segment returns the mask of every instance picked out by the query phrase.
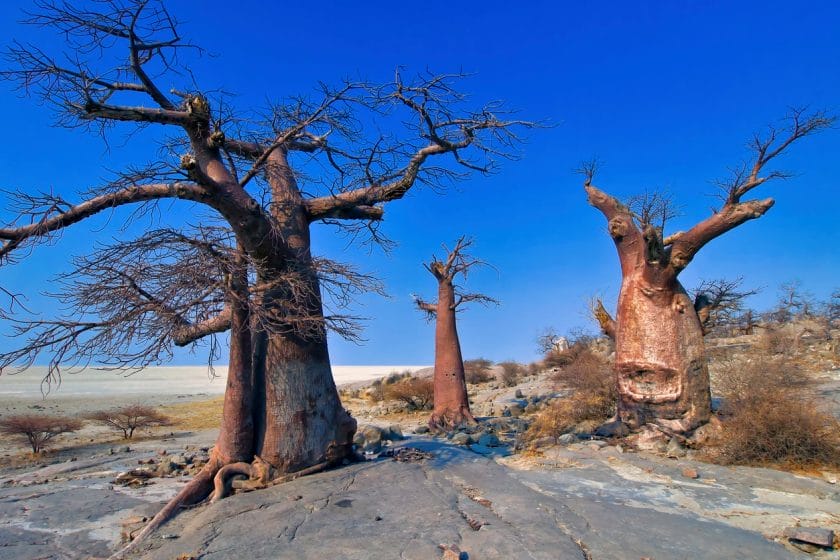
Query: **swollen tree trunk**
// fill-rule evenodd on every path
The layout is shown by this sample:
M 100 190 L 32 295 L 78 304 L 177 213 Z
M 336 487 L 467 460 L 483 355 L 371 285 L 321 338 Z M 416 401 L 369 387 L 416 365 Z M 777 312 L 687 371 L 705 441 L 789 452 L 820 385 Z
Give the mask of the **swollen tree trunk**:
M 438 298 L 436 308 L 434 383 L 434 408 L 428 425 L 433 429 L 445 430 L 476 422 L 470 411 L 463 362 L 456 324 L 455 290 L 450 277 L 439 279 Z
M 273 197 L 272 214 L 276 222 L 277 231 L 293 254 L 293 259 L 284 259 L 282 266 L 264 271 L 265 280 L 274 285 L 263 302 L 272 317 L 277 311 L 278 321 L 283 321 L 282 311 L 270 308 L 297 300 L 293 313 L 282 327 L 264 335 L 255 357 L 258 389 L 264 393 L 258 400 L 262 407 L 257 416 L 256 455 L 283 474 L 321 463 L 334 464 L 352 455 L 352 441 L 357 424 L 342 407 L 333 378 L 327 346 L 326 330 L 319 281 L 311 256 L 309 224 L 301 197 L 283 149 L 276 149 L 269 156 L 267 174 Z
M 711 411 L 709 376 L 705 359 L 702 327 L 694 306 L 677 279 L 678 272 L 664 247 L 660 232 L 649 225 L 641 229 L 635 224 L 633 215 L 623 204 L 586 182 L 586 188 L 590 203 L 604 213 L 608 220 L 608 230 L 616 245 L 621 266 L 622 282 L 616 317 L 613 322 L 602 305 L 594 310 L 604 332 L 615 339 L 616 346 L 615 359 L 618 393 L 617 411 L 619 419 L 634 428 L 653 421 L 677 432 L 688 431 L 708 421 Z
M 656 422 L 676 431 L 684 432 L 708 421 L 711 409 L 709 376 L 705 358 L 702 328 L 692 303 L 677 279 L 660 283 L 645 276 L 646 265 L 628 271 L 623 277 L 615 324 L 616 366 L 619 399 L 617 405 L 619 418 L 633 428 L 649 422 Z

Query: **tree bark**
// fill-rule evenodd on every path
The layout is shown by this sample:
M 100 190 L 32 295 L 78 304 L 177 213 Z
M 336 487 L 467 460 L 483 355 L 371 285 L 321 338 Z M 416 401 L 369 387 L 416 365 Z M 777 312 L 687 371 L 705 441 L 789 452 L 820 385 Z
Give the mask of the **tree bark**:
M 261 344 L 256 370 L 264 397 L 259 399 L 263 409 L 258 414 L 256 455 L 284 474 L 323 462 L 336 463 L 352 455 L 352 441 L 357 423 L 342 407 L 333 378 L 328 351 L 325 325 L 322 319 L 316 321 L 313 327 L 301 333 L 300 326 L 290 325 L 288 329 L 270 333 Z M 272 191 L 272 215 L 277 225 L 277 231 L 293 254 L 293 259 L 285 259 L 282 268 L 263 271 L 268 280 L 287 274 L 295 276 L 299 285 L 295 288 L 306 295 L 301 309 L 296 309 L 293 313 L 316 319 L 324 317 L 319 280 L 313 264 L 310 248 L 309 220 L 297 185 L 283 149 L 278 148 L 269 155 L 266 171 Z M 290 300 L 289 288 L 281 285 L 274 291 L 270 291 L 263 303 L 267 308 Z
M 448 430 L 476 422 L 470 410 L 465 379 L 465 373 L 456 324 L 455 291 L 451 279 L 440 277 L 436 313 L 434 384 L 434 407 L 429 423 L 430 428 L 437 430 Z
M 688 295 L 676 279 L 663 285 L 654 285 L 645 279 L 644 269 L 638 269 L 623 277 L 616 320 L 616 366 L 619 400 L 617 406 L 620 419 L 632 427 L 637 427 L 649 422 L 656 422 L 678 432 L 688 431 L 709 420 L 711 409 L 709 376 L 705 358 L 702 327 Z
M 608 230 L 615 243 L 621 264 L 622 282 L 615 321 L 607 325 L 613 332 L 616 344 L 615 365 L 619 398 L 617 405 L 619 419 L 634 428 L 653 421 L 677 432 L 689 431 L 708 421 L 711 413 L 711 401 L 708 370 L 705 359 L 702 327 L 692 302 L 677 278 L 678 271 L 662 248 L 662 239 L 650 228 L 639 230 L 629 210 L 618 201 L 587 182 L 585 186 L 590 203 L 601 211 L 608 220 Z

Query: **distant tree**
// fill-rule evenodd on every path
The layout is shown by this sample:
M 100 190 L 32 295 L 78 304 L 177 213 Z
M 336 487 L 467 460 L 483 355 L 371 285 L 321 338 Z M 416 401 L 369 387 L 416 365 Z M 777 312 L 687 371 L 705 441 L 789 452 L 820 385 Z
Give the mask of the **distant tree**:
M 125 131 L 134 145 L 155 138 L 153 162 L 121 169 L 105 184 L 80 192 L 77 201 L 50 193 L 11 192 L 4 206 L 6 227 L 0 227 L 0 262 L 5 265 L 56 239 L 64 229 L 96 215 L 130 209 L 124 216 L 130 223 L 180 208 L 167 216 L 176 226 L 143 231 L 134 241 L 119 241 L 78 262 L 59 296 L 71 311 L 63 318 L 17 322 L 17 334 L 25 339 L 21 348 L 0 356 L 0 366 L 25 366 L 42 353 L 50 353 L 50 376 L 56 376 L 61 364 L 105 360 L 115 367 L 141 368 L 170 358 L 173 347 L 196 344 L 230 330 L 229 369 L 220 436 L 205 467 L 145 528 L 132 547 L 182 507 L 209 495 L 215 480 L 237 472 L 265 478 L 264 465 L 271 465 L 271 477 L 336 464 L 353 455 L 352 442 L 356 421 L 342 408 L 332 375 L 327 344 L 327 327 L 352 339 L 357 332 L 352 316 L 325 313 L 324 298 L 332 293 L 339 304 L 360 291 L 378 289 L 378 283 L 348 267 L 312 256 L 311 225 L 335 224 L 351 234 L 382 242 L 378 227 L 386 203 L 403 198 L 416 184 L 438 189 L 470 172 L 493 173 L 499 160 L 515 156 L 516 130 L 534 123 L 511 119 L 500 102 L 473 107 L 455 87 L 461 75 L 423 75 L 405 81 L 399 72 L 385 85 L 347 81 L 336 87 L 322 86 L 311 96 L 277 97 L 262 107 L 244 108 L 188 70 L 190 55 L 202 50 L 183 38 L 176 19 L 162 0 L 38 1 L 25 23 L 51 30 L 66 46 L 55 53 L 28 43 L 13 42 L 4 55 L 9 65 L 1 74 L 57 112 L 57 125 L 112 137 L 115 131 Z M 253 463 L 253 473 L 240 465 Z
M 780 284 L 778 292 L 778 297 L 777 302 L 773 310 L 769 313 L 768 318 L 773 321 L 779 323 L 785 323 L 800 317 L 808 317 L 812 316 L 815 309 L 814 299 L 811 293 L 803 289 L 801 281 L 796 280 Z
M 47 443 L 57 436 L 66 433 L 77 431 L 82 427 L 82 422 L 76 419 L 62 416 L 31 414 L 22 414 L 0 418 L 0 433 L 20 438 L 28 442 L 32 449 L 33 454 L 39 454 Z
M 171 424 L 171 420 L 165 415 L 151 407 L 142 405 L 129 405 L 109 411 L 99 411 L 89 414 L 88 418 L 123 433 L 124 439 L 131 439 L 135 431 L 139 429 L 145 429 L 157 426 L 166 426 Z
M 760 292 L 760 289 L 747 290 L 742 288 L 744 278 L 740 277 L 734 280 L 721 279 L 703 280 L 691 293 L 694 300 L 694 306 L 705 334 L 718 327 L 731 326 L 744 316 L 744 303 L 747 298 Z
M 626 205 L 592 185 L 597 166 L 594 162 L 583 165 L 581 171 L 585 176 L 584 186 L 590 203 L 604 214 L 608 222 L 608 231 L 617 248 L 622 271 L 622 282 L 615 320 L 601 307 L 604 313 L 599 322 L 605 333 L 614 335 L 616 346 L 616 367 L 619 383 L 618 416 L 632 427 L 655 421 L 679 432 L 685 432 L 707 421 L 710 415 L 710 390 L 700 319 L 691 300 L 677 278 L 704 245 L 746 221 L 763 216 L 774 203 L 774 199 L 742 200 L 747 194 L 768 181 L 787 177 L 786 172 L 766 170 L 767 165 L 798 140 L 831 126 L 835 119 L 822 113 L 807 115 L 803 110 L 795 110 L 788 117 L 786 126 L 782 129 L 770 128 L 766 134 L 754 136 L 751 143 L 752 161 L 735 169 L 728 179 L 720 183 L 722 204 L 714 213 L 688 230 L 664 235 L 667 219 L 675 214 L 667 196 L 649 195 L 633 199 Z
M 475 422 L 468 401 L 464 366 L 456 324 L 456 312 L 464 305 L 471 302 L 486 304 L 498 303 L 494 299 L 482 294 L 460 292 L 455 283 L 457 276 L 466 277 L 470 269 L 486 263 L 471 256 L 466 252 L 474 242 L 462 236 L 451 251 L 444 246 L 447 253 L 445 260 L 440 260 L 433 256 L 431 262 L 423 266 L 436 278 L 438 285 L 438 297 L 436 302 L 428 302 L 415 295 L 415 306 L 435 320 L 434 406 L 428 425 L 435 430 L 447 430 Z
M 553 327 L 546 327 L 536 339 L 537 347 L 539 352 L 544 355 L 555 350 L 557 345 L 564 337 L 559 334 Z

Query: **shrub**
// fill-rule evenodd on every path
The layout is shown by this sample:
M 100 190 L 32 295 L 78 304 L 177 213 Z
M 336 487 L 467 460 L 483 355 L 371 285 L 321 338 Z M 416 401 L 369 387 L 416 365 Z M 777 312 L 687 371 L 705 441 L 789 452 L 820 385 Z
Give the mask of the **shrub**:
M 482 358 L 478 358 L 476 359 L 468 360 L 464 362 L 466 381 L 469 384 L 476 384 L 485 383 L 494 380 L 495 378 L 491 370 L 493 363 L 492 361 Z
M 840 422 L 821 406 L 813 392 L 811 380 L 789 360 L 783 357 L 761 357 L 742 364 L 736 362 L 722 374 L 719 385 L 725 403 L 721 411 L 722 428 L 709 444 L 712 458 L 724 464 L 737 464 L 794 468 L 825 466 L 840 466 Z
M 0 420 L 0 433 L 17 437 L 28 442 L 34 454 L 40 453 L 48 442 L 58 435 L 79 430 L 83 423 L 76 419 L 62 416 L 30 414 L 11 415 Z
M 109 411 L 101 411 L 92 413 L 87 416 L 91 420 L 107 426 L 116 431 L 123 433 L 124 439 L 131 439 L 135 431 L 139 429 L 146 429 L 157 426 L 166 426 L 172 424 L 168 417 L 151 407 L 142 405 L 129 405 Z
M 525 435 L 525 441 L 531 441 L 547 436 L 556 437 L 572 429 L 578 424 L 585 421 L 602 422 L 608 420 L 615 412 L 617 393 L 616 381 L 614 373 L 608 362 L 599 356 L 587 350 L 578 354 L 574 360 L 562 368 L 554 377 L 555 382 L 573 390 L 571 396 L 553 401 L 536 416 Z
M 384 399 L 393 400 L 399 400 L 419 409 L 430 409 L 433 403 L 434 395 L 434 387 L 432 379 L 428 378 L 409 377 L 383 387 Z
M 521 364 L 511 361 L 506 361 L 498 364 L 501 368 L 501 380 L 505 386 L 510 387 L 515 386 L 519 381 L 527 372 L 526 368 Z

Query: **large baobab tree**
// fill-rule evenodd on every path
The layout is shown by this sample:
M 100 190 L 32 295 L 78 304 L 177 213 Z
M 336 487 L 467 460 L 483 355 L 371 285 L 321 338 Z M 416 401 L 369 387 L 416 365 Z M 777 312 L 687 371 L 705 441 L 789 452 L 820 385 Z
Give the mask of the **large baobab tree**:
M 199 49 L 181 38 L 176 21 L 163 2 L 151 0 L 105 0 L 80 4 L 43 0 L 25 22 L 64 37 L 69 54 L 54 56 L 31 44 L 15 43 L 5 52 L 8 65 L 2 76 L 16 81 L 25 94 L 38 96 L 56 110 L 58 125 L 92 131 L 106 138 L 121 130 L 129 134 L 127 145 L 150 137 L 130 134 L 148 126 L 160 134 L 152 163 L 117 172 L 109 183 L 69 198 L 56 194 L 9 193 L 6 204 L 7 226 L 0 228 L 0 261 L 5 266 L 58 236 L 64 229 L 104 212 L 118 212 L 135 229 L 163 214 L 164 227 L 146 226 L 141 236 L 98 247 L 90 256 L 77 259 L 58 296 L 72 312 L 66 317 L 15 322 L 23 346 L 0 357 L 3 367 L 26 366 L 43 354 L 50 355 L 50 376 L 70 361 L 105 363 L 114 367 L 142 367 L 166 359 L 174 346 L 188 346 L 230 330 L 229 370 L 220 435 L 208 465 L 150 524 L 145 535 L 181 506 L 202 499 L 230 473 L 246 473 L 263 484 L 282 476 L 340 462 L 351 454 L 355 422 L 341 406 L 330 369 L 326 332 L 330 326 L 351 337 L 355 329 L 350 317 L 325 315 L 321 291 L 333 290 L 339 301 L 370 284 L 368 278 L 343 265 L 312 257 L 310 224 L 329 223 L 382 241 L 377 228 L 385 203 L 402 198 L 415 185 L 441 186 L 469 171 L 492 172 L 497 158 L 510 157 L 517 140 L 514 129 L 531 123 L 506 119 L 498 102 L 471 111 L 454 87 L 459 75 L 424 75 L 405 82 L 399 74 L 385 85 L 347 82 L 336 88 L 322 86 L 313 96 L 285 99 L 256 110 L 238 109 L 223 95 L 200 89 L 190 72 L 180 72 Z
M 618 250 L 622 279 L 615 320 L 599 302 L 594 310 L 604 332 L 615 339 L 617 380 L 619 392 L 618 413 L 619 419 L 633 427 L 654 421 L 674 431 L 685 432 L 707 421 L 710 414 L 709 376 L 704 355 L 703 332 L 695 306 L 677 278 L 702 247 L 712 240 L 747 221 L 763 216 L 774 204 L 773 198 L 744 200 L 747 194 L 770 180 L 787 177 L 782 171 L 768 171 L 766 167 L 796 141 L 830 126 L 835 120 L 821 113 L 810 115 L 798 110 L 791 113 L 783 129 L 770 128 L 766 135 L 755 135 L 751 143 L 752 159 L 734 171 L 731 177 L 721 183 L 723 205 L 689 230 L 663 236 L 664 221 L 673 214 L 668 197 L 657 194 L 640 197 L 625 205 L 592 184 L 596 169 L 595 163 L 586 164 L 582 170 L 589 203 L 602 212 L 608 221 L 608 231 Z
M 494 299 L 480 293 L 461 293 L 455 281 L 459 275 L 465 279 L 470 269 L 486 263 L 466 253 L 474 241 L 461 236 L 452 250 L 443 249 L 448 253 L 444 261 L 434 256 L 430 262 L 423 266 L 436 278 L 438 285 L 438 296 L 436 302 L 428 302 L 415 295 L 415 305 L 429 317 L 435 319 L 434 406 L 428 425 L 434 430 L 448 430 L 476 422 L 470 410 L 465 379 L 465 372 L 457 330 L 456 317 L 459 308 L 470 302 L 486 304 L 497 303 Z

